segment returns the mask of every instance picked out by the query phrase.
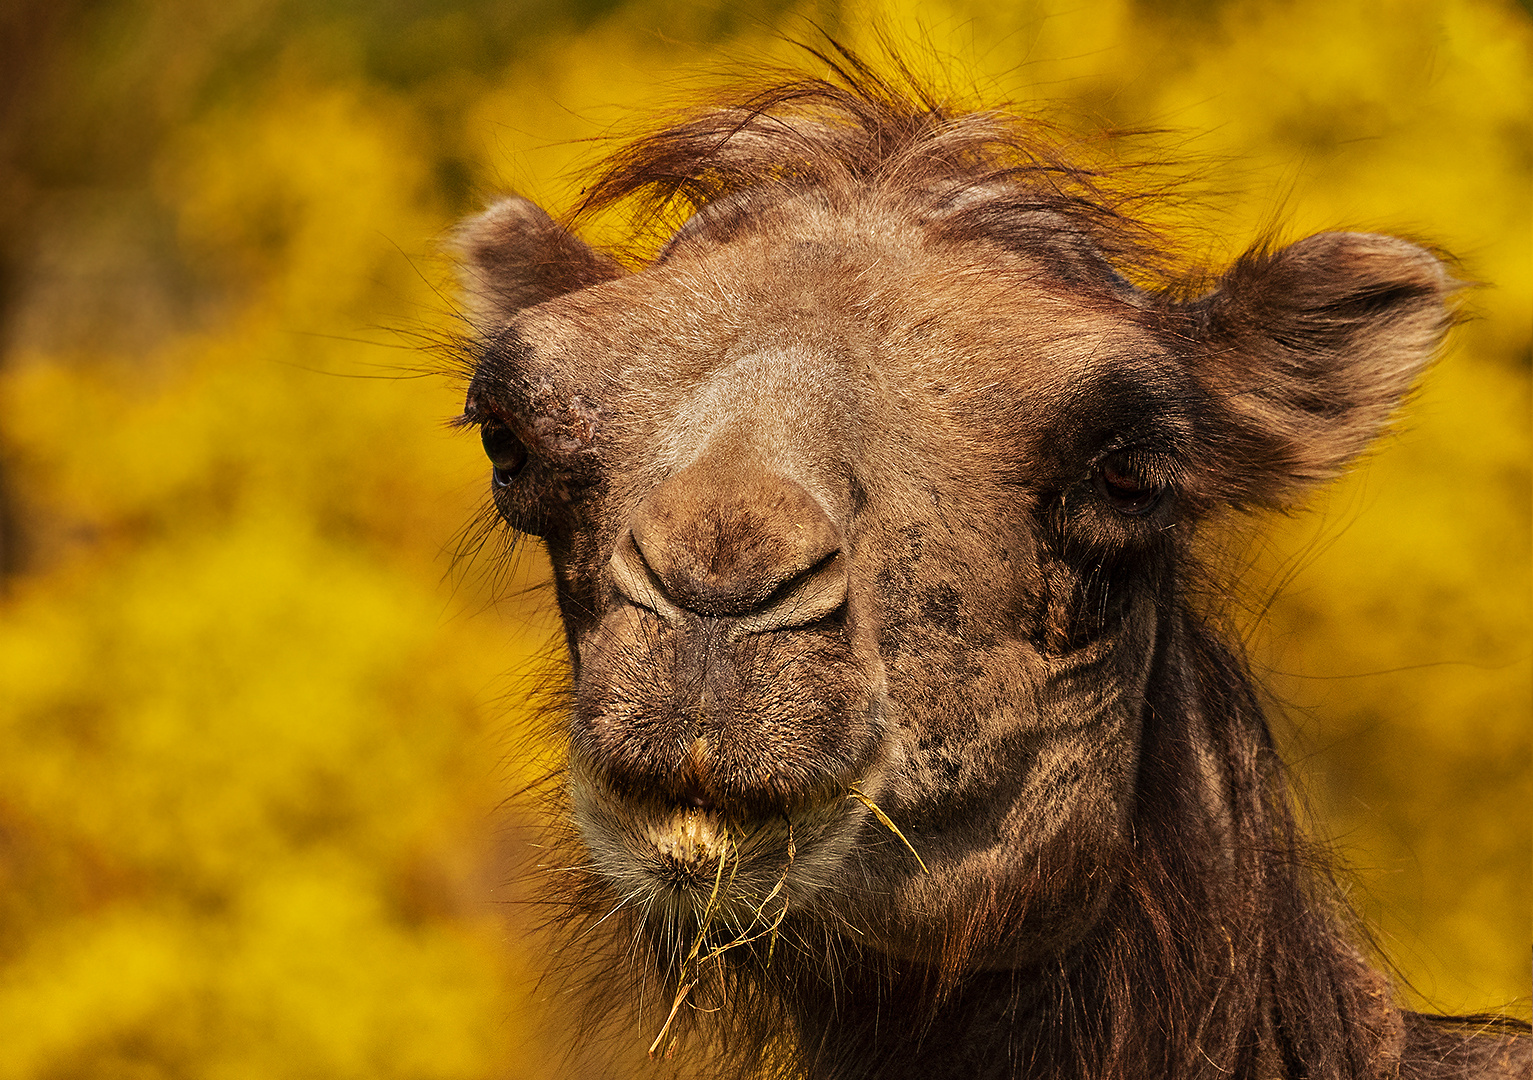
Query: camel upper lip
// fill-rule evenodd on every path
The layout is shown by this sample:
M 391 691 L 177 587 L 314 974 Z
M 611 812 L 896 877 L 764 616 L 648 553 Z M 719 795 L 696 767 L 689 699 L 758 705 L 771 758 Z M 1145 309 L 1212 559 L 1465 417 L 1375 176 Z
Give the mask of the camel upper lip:
M 853 793 L 878 787 L 877 745 L 870 745 L 866 752 L 835 771 L 824 773 L 812 781 L 786 790 L 754 785 L 748 779 L 721 773 L 695 749 L 668 776 L 651 772 L 634 776 L 607 766 L 599 757 L 572 750 L 572 760 L 579 763 L 578 773 L 588 782 L 593 782 L 606 798 L 640 811 L 647 806 L 654 812 L 669 809 L 717 812 L 738 823 L 801 818 L 853 797 Z

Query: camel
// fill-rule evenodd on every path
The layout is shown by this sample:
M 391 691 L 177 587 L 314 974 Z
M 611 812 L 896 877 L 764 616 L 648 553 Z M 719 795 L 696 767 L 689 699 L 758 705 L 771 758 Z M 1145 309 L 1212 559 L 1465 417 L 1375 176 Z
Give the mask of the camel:
M 1434 253 L 1394 236 L 1336 232 L 1251 249 L 1210 282 L 1178 281 L 1113 179 L 1070 165 L 1036 125 L 995 112 L 962 112 L 842 51 L 826 50 L 827 78 L 789 78 L 703 107 L 619 151 L 562 224 L 525 198 L 505 197 L 458 232 L 473 365 L 462 422 L 480 430 L 499 518 L 546 543 L 568 648 L 570 684 L 559 711 L 569 754 L 564 790 L 582 854 L 570 922 L 623 928 L 602 990 L 651 980 L 643 1039 L 653 1057 L 700 1050 L 722 1074 L 837 1078 L 1337 1078 L 1527 1076 L 1533 1059 L 1524 1024 L 1496 1016 L 1438 1017 L 1401 1009 L 1298 825 L 1254 681 L 1238 649 L 1197 601 L 1209 579 L 1197 540 L 1221 514 L 1292 505 L 1346 468 L 1383 429 L 1450 327 L 1456 282 Z M 585 213 L 633 202 L 684 223 L 637 266 L 576 237 Z

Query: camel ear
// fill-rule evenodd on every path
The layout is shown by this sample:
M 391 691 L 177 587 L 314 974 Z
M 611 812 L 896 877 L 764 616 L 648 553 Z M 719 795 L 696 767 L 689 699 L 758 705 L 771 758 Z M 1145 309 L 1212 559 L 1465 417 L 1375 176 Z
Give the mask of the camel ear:
M 1285 505 L 1309 487 L 1335 476 L 1379 435 L 1421 371 L 1432 358 L 1452 318 L 1447 301 L 1457 286 L 1438 259 L 1422 248 L 1391 236 L 1324 232 L 1277 251 L 1255 250 L 1245 253 L 1221 279 L 1215 291 L 1187 306 L 1195 329 L 1194 375 L 1213 400 L 1202 441 L 1204 457 L 1214 465 L 1215 496 L 1236 505 Z
M 508 197 L 459 226 L 454 243 L 462 261 L 461 274 L 472 320 L 479 325 L 503 323 L 523 309 L 579 289 L 622 276 L 624 271 L 613 259 L 585 244 L 532 202 L 520 197 Z

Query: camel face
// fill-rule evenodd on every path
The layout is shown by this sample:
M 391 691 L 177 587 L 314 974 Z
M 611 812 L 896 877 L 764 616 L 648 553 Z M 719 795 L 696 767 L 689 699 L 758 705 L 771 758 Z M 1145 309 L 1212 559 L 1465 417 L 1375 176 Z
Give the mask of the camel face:
M 1153 583 L 1175 551 L 1168 541 L 1181 514 L 1172 478 L 1185 471 L 1190 375 L 1109 281 L 1081 297 L 1047 252 L 973 252 L 912 227 L 877 205 L 846 215 L 800 199 L 767 215 L 796 228 L 740 227 L 722 240 L 697 229 L 654 267 L 537 305 L 506 325 L 486 351 L 469 395 L 471 412 L 505 425 L 527 449 L 525 465 L 496 494 L 512 521 L 543 533 L 554 562 L 576 675 L 571 737 L 573 795 L 583 835 L 616 887 L 695 914 L 708 904 L 722 860 L 729 871 L 715 901 L 747 921 L 780 881 L 787 906 L 828 907 L 855 923 L 903 923 L 900 949 L 919 939 L 918 917 L 976 872 L 1030 878 L 1064 846 L 1093 854 L 1071 877 L 1092 883 L 1039 906 L 1037 927 L 1075 926 L 1110 880 L 1136 761 L 1137 726 L 1156 638 Z M 872 818 L 867 799 L 891 816 L 923 862 Z

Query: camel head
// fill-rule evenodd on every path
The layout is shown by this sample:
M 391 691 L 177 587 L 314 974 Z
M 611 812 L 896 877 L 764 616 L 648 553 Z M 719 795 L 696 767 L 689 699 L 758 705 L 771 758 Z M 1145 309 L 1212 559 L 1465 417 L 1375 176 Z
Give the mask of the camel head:
M 841 123 L 849 106 L 826 91 L 814 118 L 721 111 L 683 123 L 628 152 L 597 189 L 631 195 L 689 168 L 691 216 L 656 257 L 623 266 L 523 199 L 509 198 L 464 225 L 460 239 L 477 359 L 464 415 L 483 435 L 495 508 L 508 524 L 547 543 L 574 676 L 566 716 L 572 813 L 599 879 L 639 915 L 662 954 L 681 964 L 700 933 L 722 945 L 798 927 L 829 927 L 886 956 L 935 962 L 958 946 L 970 968 L 1010 967 L 1064 951 L 1092 928 L 1120 878 L 1145 780 L 1141 743 L 1147 712 L 1195 693 L 1177 646 L 1198 526 L 1221 507 L 1283 506 L 1354 459 L 1381 428 L 1441 339 L 1451 281 L 1431 253 L 1393 237 L 1335 232 L 1247 254 L 1200 290 L 1146 286 L 1132 265 L 1139 237 L 1111 205 L 1042 163 L 1017 131 L 992 118 L 884 115 L 882 125 Z M 1200 810 L 1217 831 L 1228 796 L 1208 725 L 1193 709 L 1181 722 Z

